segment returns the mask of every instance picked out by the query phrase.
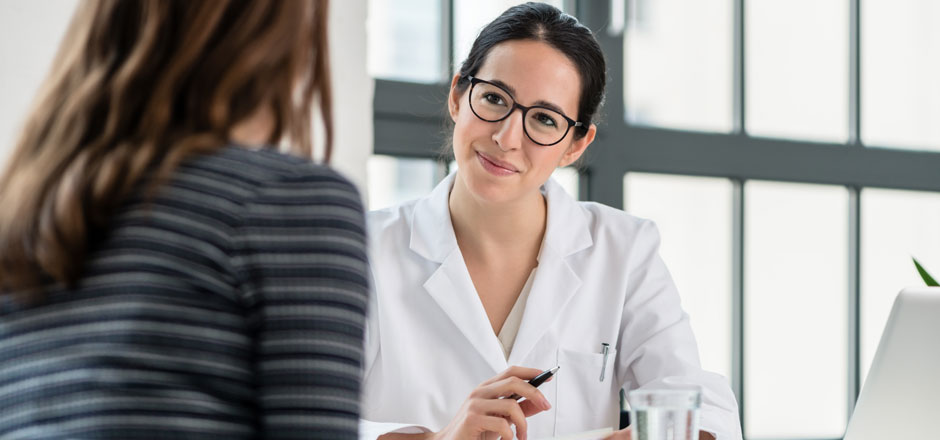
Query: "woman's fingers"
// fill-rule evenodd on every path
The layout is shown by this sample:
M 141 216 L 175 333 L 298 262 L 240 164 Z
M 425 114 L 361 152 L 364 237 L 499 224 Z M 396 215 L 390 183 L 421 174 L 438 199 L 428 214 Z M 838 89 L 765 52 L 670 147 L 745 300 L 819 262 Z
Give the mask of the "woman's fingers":
M 537 414 L 545 410 L 542 406 L 527 399 L 518 403 L 524 415 L 527 417 Z
M 481 416 L 478 422 L 480 427 L 487 431 L 498 433 L 503 440 L 510 440 L 514 438 L 509 422 L 504 418 L 496 416 Z M 524 440 L 524 437 L 520 436 L 520 440 Z
M 527 422 L 526 417 L 518 402 L 508 399 L 482 399 L 478 398 L 470 401 L 468 409 L 469 413 L 475 418 L 482 417 L 500 417 L 516 427 L 516 434 L 521 439 L 525 439 L 527 434 Z
M 505 398 L 513 395 L 517 395 L 523 397 L 527 400 L 533 403 L 529 405 L 535 405 L 534 409 L 538 408 L 541 412 L 550 409 L 551 405 L 541 392 L 525 380 L 518 377 L 508 377 L 485 386 L 478 387 L 471 396 L 486 399 L 494 399 Z
M 609 435 L 604 438 L 604 440 L 631 440 L 631 433 L 629 427 L 621 430 L 616 431 Z
M 463 435 L 478 435 L 484 432 L 494 433 L 507 440 L 513 438 L 512 428 L 514 424 L 518 439 L 525 439 L 527 435 L 527 417 L 551 408 L 550 404 L 541 392 L 527 382 L 543 372 L 539 369 L 513 366 L 481 384 L 472 392 L 462 408 L 445 430 L 451 434 L 463 432 Z M 506 398 L 517 394 L 522 401 Z
M 542 372 L 542 370 L 531 368 L 516 366 L 510 366 L 510 367 L 480 384 L 480 386 L 492 384 L 492 383 L 511 377 L 517 377 L 523 379 L 528 380 L 533 378 Z
M 525 439 L 527 435 L 527 423 L 526 416 L 521 408 L 519 403 L 513 400 L 507 399 L 499 400 L 488 400 L 492 410 L 491 414 L 500 415 L 508 418 L 511 423 L 516 426 L 516 434 L 521 439 Z

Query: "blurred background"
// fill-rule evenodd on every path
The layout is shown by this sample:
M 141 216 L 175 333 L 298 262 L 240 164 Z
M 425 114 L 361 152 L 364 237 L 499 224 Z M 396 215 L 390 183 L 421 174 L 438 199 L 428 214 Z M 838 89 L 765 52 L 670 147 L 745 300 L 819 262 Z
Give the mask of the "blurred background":
M 698 339 L 704 367 L 727 376 L 740 402 L 746 439 L 841 439 L 895 295 L 904 286 L 922 284 L 910 259 L 914 256 L 935 275 L 940 274 L 940 80 L 940 2 L 927 0 L 558 0 L 550 2 L 579 18 L 596 32 L 609 61 L 609 88 L 598 136 L 581 169 L 559 169 L 555 178 L 577 199 L 598 201 L 656 221 L 663 236 L 662 253 L 678 285 Z M 330 18 L 336 129 L 334 165 L 357 183 L 373 210 L 427 194 L 454 165 L 440 154 L 446 135 L 444 104 L 449 81 L 481 27 L 517 1 L 493 0 L 360 0 L 331 2 Z M 35 92 L 51 62 L 77 0 L 0 0 L 0 162 L 6 157 Z

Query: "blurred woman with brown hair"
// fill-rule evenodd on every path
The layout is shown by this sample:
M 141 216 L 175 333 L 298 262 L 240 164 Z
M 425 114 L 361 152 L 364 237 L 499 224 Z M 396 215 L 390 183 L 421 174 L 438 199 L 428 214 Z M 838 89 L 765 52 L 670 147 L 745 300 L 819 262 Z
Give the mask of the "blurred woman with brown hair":
M 363 214 L 355 187 L 328 168 L 311 164 L 313 106 L 319 106 L 325 129 L 324 162 L 330 159 L 331 100 L 326 38 L 326 1 L 88 0 L 80 4 L 0 182 L 0 438 L 356 438 L 359 409 L 361 345 L 368 286 Z M 280 145 L 293 156 L 273 151 Z

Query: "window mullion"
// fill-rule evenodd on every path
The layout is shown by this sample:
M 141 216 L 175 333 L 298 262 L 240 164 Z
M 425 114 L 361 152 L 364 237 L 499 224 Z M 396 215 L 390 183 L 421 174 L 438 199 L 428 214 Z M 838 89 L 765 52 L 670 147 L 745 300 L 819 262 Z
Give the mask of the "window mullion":
M 861 41 L 860 0 L 849 0 L 849 63 L 849 122 L 849 144 L 858 147 L 862 147 L 861 132 L 861 66 L 860 62 L 861 50 Z
M 732 124 L 734 133 L 741 134 L 746 134 L 745 103 L 745 73 L 746 69 L 745 62 L 745 17 L 744 12 L 745 4 L 745 0 L 734 0 L 733 15 L 734 26 L 733 37 L 733 118 Z
M 745 423 L 744 416 L 745 412 L 744 353 L 744 337 L 743 333 L 745 316 L 744 311 L 744 289 L 745 209 L 745 194 L 744 190 L 745 182 L 734 178 L 733 183 L 732 216 L 732 354 L 732 388 L 738 401 L 739 416 L 743 434 Z

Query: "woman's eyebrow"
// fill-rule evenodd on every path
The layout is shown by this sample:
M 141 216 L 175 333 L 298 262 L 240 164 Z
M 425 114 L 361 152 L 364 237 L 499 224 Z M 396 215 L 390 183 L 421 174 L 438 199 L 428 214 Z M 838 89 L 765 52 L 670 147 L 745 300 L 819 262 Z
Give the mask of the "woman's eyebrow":
M 532 106 L 542 107 L 547 108 L 563 115 L 566 113 L 558 106 L 550 102 L 543 100 L 537 100 Z
M 498 79 L 493 79 L 488 81 L 504 89 L 510 93 L 511 95 L 515 95 L 516 91 L 513 87 Z

